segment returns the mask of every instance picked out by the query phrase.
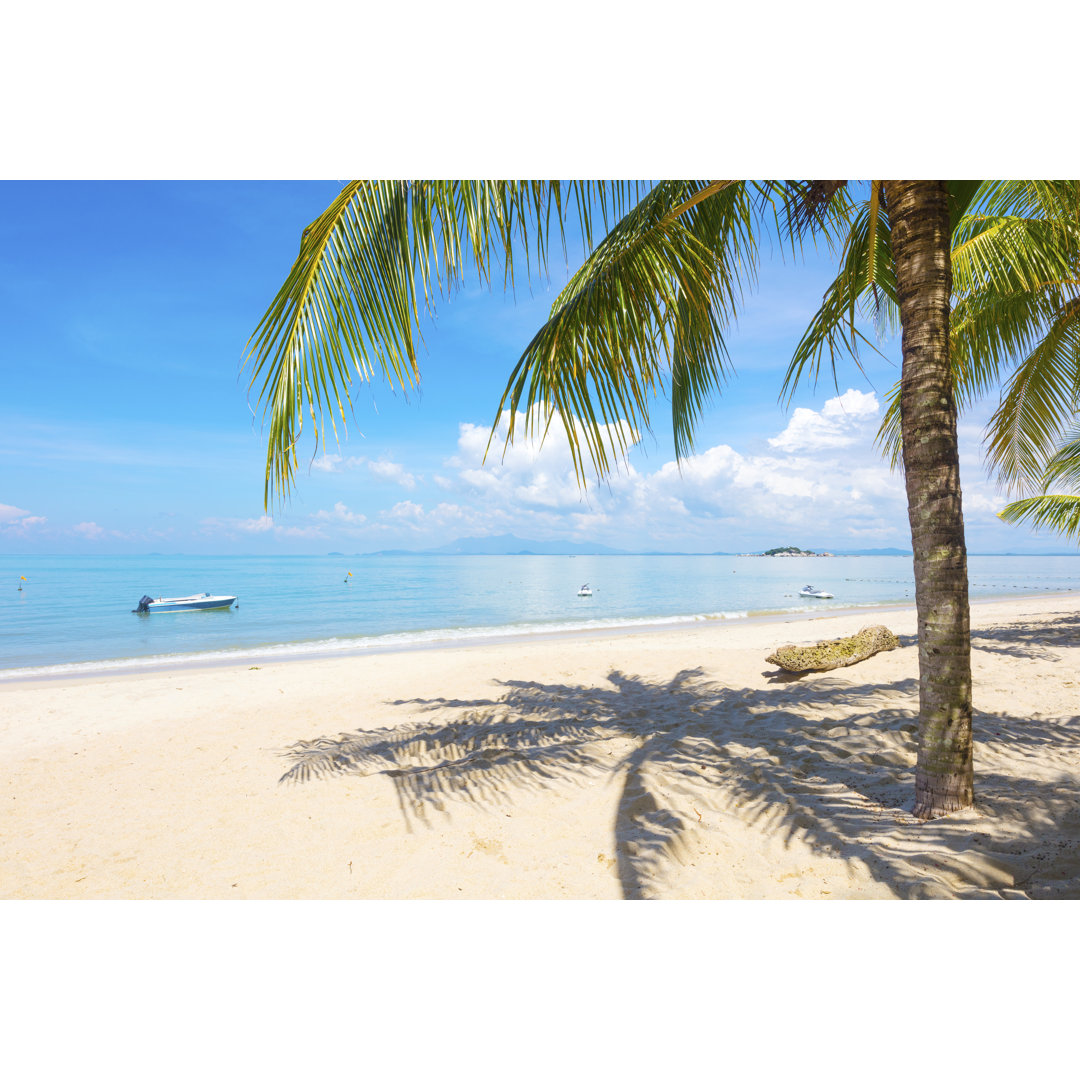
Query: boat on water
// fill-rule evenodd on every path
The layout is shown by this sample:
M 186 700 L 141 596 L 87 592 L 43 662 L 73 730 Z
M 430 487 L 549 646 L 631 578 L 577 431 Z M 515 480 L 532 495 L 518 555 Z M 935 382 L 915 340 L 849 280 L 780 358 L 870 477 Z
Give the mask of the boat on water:
M 823 590 L 818 589 L 811 585 L 807 585 L 799 592 L 799 596 L 822 599 L 829 599 L 834 598 L 834 594 Z
M 183 597 L 163 597 L 153 598 L 144 594 L 133 613 L 171 612 L 202 610 L 224 609 L 232 607 L 237 598 L 233 596 L 220 596 L 207 593 Z
M 582 585 L 577 594 L 580 597 L 592 597 L 592 591 L 589 584 L 586 583 Z

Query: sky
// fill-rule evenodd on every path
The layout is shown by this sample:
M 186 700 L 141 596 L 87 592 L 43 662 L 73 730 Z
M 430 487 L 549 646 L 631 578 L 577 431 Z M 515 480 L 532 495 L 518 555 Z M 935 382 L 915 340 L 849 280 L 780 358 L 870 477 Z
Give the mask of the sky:
M 361 553 L 394 548 L 424 550 L 461 537 L 513 534 L 524 539 L 593 542 L 630 551 L 750 551 L 790 544 L 815 550 L 910 548 L 903 483 L 873 444 L 886 397 L 899 375 L 899 341 L 881 342 L 882 356 L 863 350 L 864 374 L 848 361 L 783 406 L 777 399 L 789 358 L 834 271 L 827 251 L 798 260 L 765 250 L 759 282 L 728 342 L 734 375 L 701 418 L 693 455 L 676 464 L 667 401 L 654 402 L 652 421 L 615 474 L 580 489 L 558 424 L 542 446 L 521 436 L 505 447 L 506 417 L 496 413 L 509 373 L 581 255 L 579 244 L 553 256 L 549 279 L 519 280 L 515 295 L 474 280 L 438 302 L 435 322 L 425 322 L 421 391 L 406 398 L 383 381 L 358 388 L 347 436 L 320 449 L 303 442 L 296 487 L 287 505 L 263 509 L 266 441 L 257 393 L 241 369 L 246 342 L 291 267 L 302 230 L 335 196 L 342 182 L 38 181 L 0 181 L 0 304 L 6 333 L 0 354 L 5 390 L 0 406 L 0 553 Z M 984 474 L 981 429 L 993 405 L 986 401 L 961 418 L 960 439 L 965 521 L 971 553 L 1071 551 L 1062 539 L 1003 524 L 995 515 L 1006 501 Z

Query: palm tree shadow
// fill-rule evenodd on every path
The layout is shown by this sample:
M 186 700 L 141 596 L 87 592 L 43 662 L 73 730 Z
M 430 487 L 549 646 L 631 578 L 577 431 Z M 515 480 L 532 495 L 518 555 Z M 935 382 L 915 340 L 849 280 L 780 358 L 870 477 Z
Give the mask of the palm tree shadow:
M 937 835 L 934 859 L 953 857 L 951 871 L 929 860 L 928 845 L 906 839 L 920 827 L 910 815 L 917 720 L 917 681 L 857 686 L 833 676 L 756 690 L 723 686 L 693 668 L 660 683 L 613 670 L 603 687 L 506 681 L 501 696 L 468 700 L 428 699 L 397 702 L 440 716 L 393 727 L 353 732 L 296 743 L 285 752 L 291 763 L 281 782 L 304 782 L 318 777 L 383 775 L 392 780 L 406 826 L 433 825 L 431 815 L 461 801 L 492 810 L 507 805 L 516 793 L 546 791 L 605 780 L 619 785 L 614 833 L 615 866 L 624 898 L 645 898 L 662 894 L 664 881 L 688 863 L 705 858 L 723 864 L 725 831 L 753 826 L 787 846 L 798 842 L 818 853 L 856 861 L 897 897 L 937 896 L 931 879 L 947 872 L 961 893 L 984 894 L 1012 886 L 1025 875 L 1022 853 L 982 851 L 973 859 L 963 826 L 952 831 L 947 819 L 921 827 Z M 1024 816 L 1029 833 L 1045 832 L 1075 804 L 1075 795 L 1035 783 L 993 804 L 1001 812 Z M 1067 745 L 1080 737 L 1051 723 L 994 716 L 994 736 L 1013 750 Z
M 1057 661 L 1060 657 L 1049 651 L 1051 647 L 1075 647 L 1080 641 L 1080 617 L 1073 612 L 1048 613 L 1043 618 L 1050 621 L 1011 622 L 1007 627 L 991 627 L 973 630 L 971 634 L 972 647 L 1003 655 L 1026 659 L 1035 659 Z

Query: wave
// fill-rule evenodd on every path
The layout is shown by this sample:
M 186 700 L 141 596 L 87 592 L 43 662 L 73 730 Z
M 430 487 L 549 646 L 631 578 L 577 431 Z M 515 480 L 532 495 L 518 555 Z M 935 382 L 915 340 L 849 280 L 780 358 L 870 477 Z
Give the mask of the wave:
M 708 613 L 668 616 L 618 617 L 539 624 L 535 623 L 495 626 L 463 627 L 401 632 L 359 637 L 335 637 L 308 641 L 266 644 L 196 652 L 160 654 L 5 669 L 0 669 L 0 681 L 145 670 L 181 666 L 225 665 L 251 660 L 288 660 L 353 653 L 401 651 L 432 646 L 465 644 L 594 631 L 617 631 L 747 618 L 748 611 L 721 611 Z

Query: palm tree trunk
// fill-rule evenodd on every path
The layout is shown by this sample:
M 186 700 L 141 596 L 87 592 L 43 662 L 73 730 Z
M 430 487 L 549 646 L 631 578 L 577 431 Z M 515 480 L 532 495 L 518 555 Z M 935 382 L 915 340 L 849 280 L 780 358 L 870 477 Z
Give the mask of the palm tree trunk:
M 956 407 L 949 360 L 949 315 L 951 279 L 949 196 L 944 181 L 886 181 L 884 187 L 892 233 L 902 331 L 901 430 L 915 574 L 920 680 L 920 708 L 915 815 L 924 820 L 968 807 L 973 802 L 973 761 L 968 580 L 956 433 Z

